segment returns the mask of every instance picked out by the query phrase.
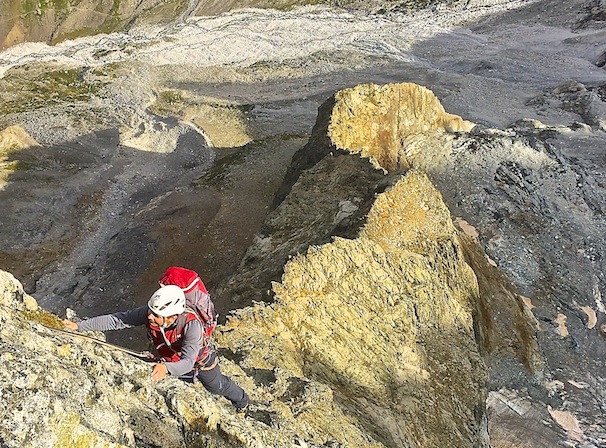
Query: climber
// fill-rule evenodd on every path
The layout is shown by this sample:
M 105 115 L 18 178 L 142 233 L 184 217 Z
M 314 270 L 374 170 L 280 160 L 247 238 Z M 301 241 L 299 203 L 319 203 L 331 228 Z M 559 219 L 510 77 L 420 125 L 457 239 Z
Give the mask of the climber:
M 209 392 L 223 396 L 230 400 L 238 413 L 245 413 L 248 406 L 249 398 L 245 391 L 232 380 L 221 373 L 218 363 L 218 356 L 208 336 L 202 318 L 186 305 L 186 298 L 183 288 L 173 284 L 164 284 L 160 281 L 162 286 L 150 297 L 147 305 L 127 311 L 85 319 L 77 323 L 70 320 L 63 320 L 64 325 L 71 330 L 86 331 L 92 330 L 99 331 L 117 330 L 142 325 L 147 326 L 148 334 L 160 356 L 160 362 L 154 364 L 150 378 L 155 382 L 159 381 L 169 374 L 192 384 L 197 378 Z M 182 268 L 170 267 L 167 272 L 192 272 Z M 202 289 L 206 291 L 203 284 L 198 278 Z M 163 279 L 168 278 L 165 272 Z

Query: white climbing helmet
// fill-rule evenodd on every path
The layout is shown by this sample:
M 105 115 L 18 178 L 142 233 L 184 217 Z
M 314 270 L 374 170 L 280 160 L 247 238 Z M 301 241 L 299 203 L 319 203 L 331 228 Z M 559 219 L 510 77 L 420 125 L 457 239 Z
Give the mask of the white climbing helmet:
M 151 297 L 148 302 L 148 307 L 152 312 L 158 316 L 167 317 L 180 314 L 185 311 L 185 296 L 182 290 L 178 286 L 172 285 L 167 285 L 158 289 Z

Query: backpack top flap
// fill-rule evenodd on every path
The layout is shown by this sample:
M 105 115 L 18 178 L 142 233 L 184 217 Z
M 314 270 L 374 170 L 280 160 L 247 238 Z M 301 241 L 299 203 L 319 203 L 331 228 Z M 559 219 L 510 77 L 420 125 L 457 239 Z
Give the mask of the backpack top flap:
M 212 302 L 205 286 L 198 275 L 195 271 L 180 267 L 172 266 L 165 271 L 159 282 L 161 286 L 170 285 L 175 285 L 181 288 L 185 294 L 186 304 L 192 311 L 194 311 L 206 327 L 210 327 L 210 333 L 216 324 L 217 316 L 213 302 Z
M 159 282 L 162 285 L 174 285 L 178 286 L 186 293 L 190 292 L 195 287 L 208 295 L 208 292 L 204 284 L 197 273 L 192 270 L 175 266 L 170 266 L 164 273 Z

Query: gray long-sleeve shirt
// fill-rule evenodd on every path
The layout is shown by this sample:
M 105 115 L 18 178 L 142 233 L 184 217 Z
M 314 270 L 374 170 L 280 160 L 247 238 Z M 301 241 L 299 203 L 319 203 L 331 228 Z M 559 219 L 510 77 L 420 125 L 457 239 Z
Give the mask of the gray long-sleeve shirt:
M 203 333 L 202 325 L 198 319 L 193 319 L 185 324 L 183 331 L 182 347 L 181 351 L 180 360 L 176 362 L 166 362 L 165 364 L 169 373 L 174 376 L 182 376 L 192 371 L 199 352 Z M 83 331 L 107 331 L 125 329 L 146 324 L 148 308 L 146 305 L 138 308 L 122 312 L 99 316 L 84 320 L 78 323 L 78 330 Z

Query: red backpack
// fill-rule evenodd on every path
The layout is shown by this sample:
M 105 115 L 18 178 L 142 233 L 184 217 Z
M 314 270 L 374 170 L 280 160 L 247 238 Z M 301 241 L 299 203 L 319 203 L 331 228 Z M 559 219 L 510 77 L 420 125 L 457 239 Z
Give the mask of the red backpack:
M 202 323 L 205 330 L 205 335 L 209 338 L 216 325 L 218 314 L 216 313 L 214 305 L 203 282 L 195 271 L 177 266 L 170 266 L 164 273 L 159 282 L 161 286 L 171 285 L 175 285 L 179 287 L 183 290 L 186 300 L 186 307 L 196 315 Z

